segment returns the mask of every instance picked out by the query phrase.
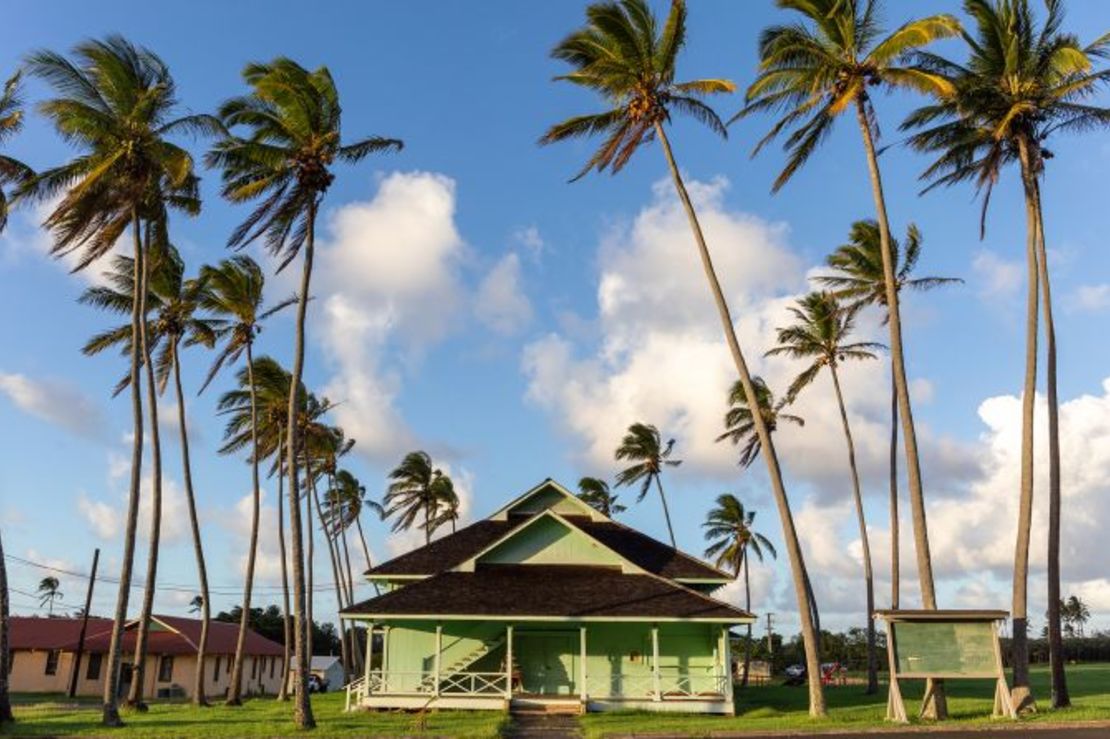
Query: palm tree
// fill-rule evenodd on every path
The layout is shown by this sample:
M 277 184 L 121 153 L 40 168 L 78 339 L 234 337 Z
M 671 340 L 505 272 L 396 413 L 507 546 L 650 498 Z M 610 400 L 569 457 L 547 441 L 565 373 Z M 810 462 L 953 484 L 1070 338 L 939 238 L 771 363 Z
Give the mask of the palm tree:
M 579 482 L 579 498 L 593 508 L 609 518 L 625 511 L 626 507 L 617 502 L 618 496 L 612 493 L 608 483 L 602 479 L 591 477 L 582 477 Z
M 744 573 L 745 610 L 751 613 L 751 598 L 748 557 L 749 549 L 762 563 L 764 549 L 774 558 L 778 558 L 776 551 L 770 540 L 752 529 L 756 512 L 746 510 L 742 502 L 733 494 L 723 494 L 717 497 L 716 507 L 710 510 L 704 523 L 706 541 L 710 543 L 704 555 L 713 560 L 718 568 L 731 570 L 734 577 L 738 579 L 742 568 Z M 748 682 L 752 633 L 752 624 L 748 622 L 741 685 L 746 688 Z
M 267 309 L 263 309 L 264 273 L 257 263 L 248 256 L 238 256 L 222 261 L 217 267 L 205 266 L 201 271 L 201 279 L 205 285 L 201 305 L 214 316 L 213 327 L 216 339 L 222 346 L 202 386 L 202 392 L 225 364 L 233 364 L 244 355 L 251 401 L 252 450 L 250 455 L 252 472 L 252 507 L 251 528 L 240 622 L 226 704 L 236 706 L 241 704 L 242 671 L 256 560 L 261 496 L 259 473 L 260 453 L 257 436 L 258 414 L 254 379 L 253 344 L 264 320 L 295 302 L 295 298 L 286 299 Z
M 9 602 L 6 568 L 3 557 L 2 541 L 0 541 L 0 724 L 15 720 L 11 710 L 8 688 L 9 656 L 8 648 Z M 23 121 L 23 113 L 19 90 L 19 72 L 8 80 L 0 91 L 0 143 L 20 131 Z M 33 177 L 33 173 L 26 165 L 11 157 L 0 154 L 0 233 L 4 230 L 7 221 L 8 201 L 3 187 L 10 182 L 19 185 Z
M 796 322 L 791 326 L 777 330 L 777 347 L 766 352 L 768 356 L 782 355 L 811 362 L 792 382 L 787 397 L 794 398 L 814 381 L 823 369 L 827 368 L 832 380 L 846 442 L 853 494 L 862 546 L 867 605 L 868 664 L 868 695 L 878 691 L 874 617 L 874 586 L 872 564 L 853 438 L 837 370 L 844 360 L 876 359 L 874 351 L 882 346 L 873 342 L 849 342 L 858 308 L 854 310 L 842 308 L 835 296 L 828 292 L 813 292 L 802 298 L 790 310 Z
M 23 125 L 23 111 L 20 93 L 20 75 L 17 71 L 0 89 L 0 143 L 19 132 Z M 22 185 L 33 179 L 34 172 L 26 165 L 12 157 L 0 154 L 0 231 L 2 233 L 7 223 L 9 207 L 8 198 L 4 188 L 7 184 Z
M 361 524 L 361 517 L 363 510 L 369 510 L 377 514 L 380 519 L 384 513 L 383 507 L 375 501 L 366 498 L 366 489 L 356 477 L 348 470 L 340 469 L 335 474 L 333 484 L 333 490 L 335 494 L 335 500 L 341 514 L 344 528 L 349 527 L 352 523 L 356 526 L 368 571 L 372 566 L 371 558 L 364 531 Z
M 742 384 L 738 380 L 730 390 L 728 398 L 729 408 L 724 418 L 725 432 L 716 438 L 718 442 L 729 440 L 740 449 L 739 465 L 746 470 L 761 453 L 761 444 Z M 777 430 L 780 421 L 804 427 L 804 419 L 794 414 L 786 413 L 785 409 L 793 401 L 789 396 L 777 401 L 774 395 L 761 376 L 752 377 L 760 415 L 770 435 Z M 804 572 L 803 584 L 816 636 L 817 653 L 820 653 L 820 637 L 821 631 L 819 610 L 808 572 Z
M 432 533 L 440 527 L 449 523 L 451 527 L 451 532 L 455 533 L 460 514 L 460 499 L 455 489 L 452 478 L 446 474 L 440 473 L 433 478 L 432 485 L 432 493 L 436 499 L 437 516 L 432 523 Z
M 39 108 L 64 138 L 81 152 L 68 163 L 40 172 L 19 193 L 41 199 L 62 196 L 44 222 L 54 238 L 50 253 L 58 257 L 79 251 L 76 269 L 82 269 L 109 251 L 130 226 L 132 233 L 134 260 L 133 284 L 142 284 L 147 259 L 142 235 L 142 222 L 157 218 L 167 206 L 193 214 L 198 208 L 191 154 L 166 139 L 174 134 L 213 131 L 212 119 L 193 115 L 174 118 L 176 89 L 166 65 L 150 50 L 135 46 L 118 35 L 86 42 L 75 47 L 73 60 L 51 51 L 36 52 L 27 59 L 28 69 L 51 85 L 59 96 L 42 102 Z M 133 301 L 130 355 L 133 437 L 130 485 L 117 600 L 104 684 L 103 723 L 107 726 L 123 725 L 118 712 L 118 686 L 122 631 L 127 618 L 138 512 L 143 444 L 143 424 L 139 369 L 145 330 L 145 290 L 140 290 L 140 300 Z
M 1084 638 L 1084 628 L 1086 623 L 1090 620 L 1091 614 L 1088 606 L 1081 599 L 1072 594 L 1062 605 L 1060 609 L 1062 613 L 1066 614 L 1069 622 L 1074 625 L 1077 633 L 1080 638 Z
M 935 610 L 936 602 L 920 464 L 905 367 L 902 330 L 889 223 L 876 146 L 879 129 L 869 87 L 904 88 L 942 95 L 951 94 L 951 88 L 942 77 L 903 63 L 908 54 L 939 39 L 951 37 L 960 32 L 959 22 L 951 15 L 941 14 L 910 21 L 882 39 L 877 0 L 777 0 L 777 6 L 800 14 L 803 22 L 769 27 L 760 36 L 760 74 L 746 92 L 746 105 L 734 119 L 759 111 L 775 111 L 783 115 L 756 147 L 755 153 L 789 129 L 784 146 L 789 160 L 771 188 L 776 193 L 807 160 L 828 136 L 837 118 L 849 109 L 854 110 L 863 141 L 880 235 L 880 246 L 887 297 L 892 372 L 903 430 L 917 563 L 923 606 Z M 947 714 L 943 690 L 932 690 L 924 715 L 941 719 Z
M 429 455 L 423 451 L 414 451 L 405 455 L 401 463 L 388 474 L 391 482 L 383 499 L 385 518 L 397 517 L 392 526 L 394 532 L 411 529 L 421 515 L 424 523 L 419 525 L 424 531 L 426 545 L 430 540 L 438 502 L 432 482 L 442 473 L 435 468 Z
M 1027 0 L 965 0 L 965 9 L 975 22 L 975 34 L 964 33 L 971 57 L 963 66 L 934 55 L 921 55 L 921 66 L 944 78 L 957 92 L 915 112 L 904 123 L 902 128 L 921 129 L 909 139 L 915 149 L 939 153 L 937 160 L 923 173 L 933 187 L 972 181 L 983 196 L 981 234 L 993 186 L 1006 164 L 1018 164 L 1025 202 L 1027 233 L 1026 361 L 1024 390 L 1021 486 L 1013 588 L 1013 696 L 1020 711 L 1033 707 L 1028 671 L 1027 611 L 1028 561 L 1033 501 L 1033 419 L 1036 384 L 1038 296 L 1043 297 L 1046 350 L 1049 466 L 1048 619 L 1053 707 L 1070 705 L 1064 670 L 1059 605 L 1060 473 L 1056 343 L 1040 188 L 1046 160 L 1052 156 L 1044 144 L 1055 131 L 1082 130 L 1110 125 L 1110 109 L 1088 103 L 1110 72 L 1094 69 L 1094 61 L 1110 52 L 1110 34 L 1084 47 L 1074 35 L 1061 32 L 1064 16 L 1061 0 L 1046 0 L 1046 15 L 1039 27 Z
M 279 270 L 291 262 L 305 248 L 297 313 L 296 332 L 287 425 L 289 437 L 287 457 L 292 535 L 294 606 L 298 617 L 296 640 L 297 674 L 295 720 L 299 729 L 314 726 L 307 685 L 311 626 L 303 619 L 305 598 L 300 512 L 292 503 L 299 490 L 296 454 L 299 446 L 295 421 L 304 360 L 305 324 L 313 263 L 317 210 L 334 177 L 330 169 L 335 162 L 357 163 L 372 153 L 401 150 L 402 141 L 374 136 L 349 144 L 340 143 L 341 106 L 335 84 L 326 66 L 311 72 L 290 59 L 278 58 L 269 63 L 250 63 L 242 72 L 251 93 L 225 102 L 219 113 L 227 126 L 249 128 L 247 137 L 230 136 L 222 141 L 209 153 L 209 163 L 222 170 L 224 196 L 233 202 L 240 203 L 262 198 L 261 203 L 233 233 L 228 245 L 239 248 L 263 236 L 267 247 L 280 261 Z
M 831 291 L 838 299 L 846 302 L 845 309 L 852 310 L 870 305 L 881 306 L 884 311 L 883 323 L 889 322 L 889 314 L 885 309 L 886 301 L 885 276 L 883 271 L 880 230 L 875 220 L 861 220 L 852 224 L 848 243 L 839 247 L 826 259 L 826 263 L 834 272 L 828 275 L 817 275 L 814 280 Z M 891 545 L 891 609 L 898 609 L 900 604 L 900 523 L 899 518 L 897 461 L 898 423 L 898 397 L 892 374 L 891 387 L 891 431 L 889 451 L 889 493 Z M 930 290 L 947 284 L 962 283 L 963 279 L 942 277 L 911 277 L 920 256 L 923 242 L 920 230 L 910 223 L 904 240 L 905 250 L 897 240 L 890 240 L 896 278 L 896 292 L 900 295 L 903 288 L 919 291 Z
M 205 602 L 203 595 L 196 595 L 190 602 L 188 612 L 194 614 L 199 613 L 203 613 Z
M 64 599 L 64 594 L 59 590 L 60 584 L 58 578 L 51 576 L 42 578 L 38 586 L 37 591 L 39 594 L 39 603 L 40 607 L 48 607 L 48 616 L 52 617 L 53 606 L 55 601 Z
M 755 390 L 710 253 L 665 130 L 673 112 L 689 115 L 724 137 L 726 130 L 716 113 L 700 99 L 706 95 L 733 92 L 734 84 L 722 78 L 675 82 L 677 54 L 685 44 L 685 0 L 673 0 L 666 20 L 660 28 L 646 0 L 613 0 L 591 4 L 587 9 L 587 25 L 573 32 L 555 47 L 551 55 L 571 65 L 573 71 L 558 78 L 596 92 L 609 106 L 604 112 L 573 117 L 548 129 L 540 144 L 599 134 L 606 139 L 578 175 L 583 176 L 590 170 L 619 172 L 643 144 L 659 140 L 677 193 L 684 207 L 733 361 L 747 397 L 754 404 Z M 817 635 L 806 604 L 805 566 L 777 456 L 762 418 L 756 424 L 780 516 L 800 608 L 809 679 L 810 711 L 815 717 L 826 713 L 816 648 Z
M 664 447 L 659 430 L 653 425 L 636 422 L 630 426 L 615 452 L 615 459 L 619 461 L 626 460 L 633 463 L 616 475 L 616 487 L 639 484 L 640 488 L 637 498 L 637 503 L 642 501 L 654 483 L 659 494 L 672 547 L 677 549 L 676 541 L 663 488 L 661 482 L 661 475 L 665 467 L 675 467 L 681 464 L 681 460 L 670 458 L 674 450 L 675 440 L 670 438 Z
M 197 315 L 204 292 L 202 281 L 184 278 L 184 264 L 177 250 L 167 243 L 152 259 L 146 305 L 155 319 L 148 323 L 148 333 L 157 376 L 158 393 L 163 393 L 172 372 L 178 409 L 178 424 L 182 453 L 183 477 L 201 594 L 202 624 L 197 653 L 198 665 L 203 665 L 206 652 L 209 620 L 207 572 L 192 480 L 185 406 L 180 373 L 180 350 L 183 339 L 187 346 L 199 344 L 211 347 L 216 337 L 212 321 Z M 114 260 L 113 272 L 107 273 L 111 286 L 89 288 L 81 297 L 81 302 L 124 315 L 130 313 L 134 292 L 132 259 L 118 255 Z M 126 354 L 131 327 L 123 325 L 99 334 L 89 341 L 83 349 L 86 354 L 95 354 L 110 347 L 121 346 Z M 206 705 L 203 678 L 196 675 L 192 701 L 198 705 Z M 122 391 L 130 380 L 125 376 L 117 386 L 117 392 Z M 156 408 L 156 398 L 152 394 L 150 406 Z M 154 508 L 160 509 L 160 501 L 155 500 Z M 160 452 L 155 458 L 160 468 Z M 152 444 L 152 448 L 159 449 L 161 444 Z

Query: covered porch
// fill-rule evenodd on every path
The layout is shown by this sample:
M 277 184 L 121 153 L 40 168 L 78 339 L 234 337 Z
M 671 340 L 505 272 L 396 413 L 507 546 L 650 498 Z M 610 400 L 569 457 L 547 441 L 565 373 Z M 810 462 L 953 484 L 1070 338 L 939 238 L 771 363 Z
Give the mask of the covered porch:
M 727 624 L 628 619 L 592 620 L 517 619 L 507 620 L 413 619 L 375 621 L 361 618 L 375 638 L 367 638 L 366 673 L 347 686 L 347 708 L 449 708 L 501 710 L 530 705 L 594 711 L 635 709 L 732 714 L 733 701 Z

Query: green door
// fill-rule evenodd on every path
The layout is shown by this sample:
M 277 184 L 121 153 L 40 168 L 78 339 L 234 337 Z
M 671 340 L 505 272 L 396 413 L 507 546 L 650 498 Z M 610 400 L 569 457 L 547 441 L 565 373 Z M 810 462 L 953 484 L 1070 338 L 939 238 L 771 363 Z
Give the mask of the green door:
M 520 668 L 524 693 L 542 695 L 571 695 L 575 693 L 576 659 L 573 635 L 566 633 L 523 633 L 514 634 L 514 656 Z

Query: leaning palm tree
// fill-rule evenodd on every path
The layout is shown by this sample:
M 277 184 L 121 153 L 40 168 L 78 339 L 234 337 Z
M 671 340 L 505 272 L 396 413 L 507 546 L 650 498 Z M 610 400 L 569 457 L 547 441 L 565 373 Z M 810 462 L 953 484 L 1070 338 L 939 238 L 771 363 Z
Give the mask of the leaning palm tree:
M 423 451 L 414 451 L 405 455 L 400 464 L 389 473 L 391 482 L 383 499 L 386 518 L 397 517 L 392 526 L 393 532 L 408 530 L 417 525 L 424 530 L 425 543 L 430 542 L 433 521 L 435 517 L 438 500 L 432 483 L 441 473 L 435 468 L 429 455 Z M 422 518 L 423 524 L 416 524 Z
M 682 0 L 673 0 L 667 17 L 661 28 L 645 0 L 593 2 L 586 10 L 587 25 L 573 32 L 555 47 L 551 55 L 571 65 L 572 71 L 558 78 L 598 93 L 608 108 L 600 113 L 577 116 L 551 127 L 541 140 L 541 145 L 591 135 L 604 135 L 604 141 L 579 173 L 579 178 L 591 170 L 619 172 L 643 144 L 659 140 L 679 199 L 685 209 L 706 277 L 738 376 L 749 399 L 754 403 L 755 391 L 742 349 L 694 207 L 685 186 L 665 127 L 674 112 L 689 115 L 723 137 L 727 133 L 717 114 L 700 99 L 708 95 L 734 91 L 734 84 L 721 78 L 676 82 L 676 59 L 686 40 L 686 3 Z M 777 456 L 762 419 L 755 421 L 783 528 L 799 605 L 808 672 L 811 715 L 826 714 L 816 646 L 817 634 L 805 603 L 805 566 Z
M 242 673 L 246 635 L 249 628 L 249 616 L 256 560 L 261 496 L 259 469 L 261 456 L 257 436 L 258 414 L 254 380 L 253 344 L 264 320 L 295 302 L 296 298 L 287 299 L 267 308 L 263 308 L 264 274 L 259 265 L 248 256 L 237 256 L 223 261 L 217 267 L 205 266 L 201 271 L 201 279 L 205 286 L 201 303 L 214 317 L 212 322 L 215 338 L 222 346 L 202 386 L 202 392 L 225 364 L 233 364 L 242 356 L 245 360 L 248 388 L 251 393 L 251 410 L 252 448 L 250 456 L 252 473 L 252 518 L 240 622 L 226 703 L 233 706 L 241 704 Z
M 763 535 L 753 530 L 755 511 L 746 510 L 742 502 L 733 494 L 723 494 L 717 497 L 716 507 L 710 510 L 704 523 L 705 538 L 709 545 L 705 551 L 705 556 L 713 560 L 718 568 L 731 570 L 737 580 L 742 569 L 744 574 L 745 610 L 751 613 L 751 596 L 748 557 L 749 549 L 762 563 L 764 550 L 773 558 L 777 558 L 777 553 L 772 543 Z M 752 635 L 752 624 L 748 622 L 741 685 L 746 688 L 748 681 Z
M 204 116 L 175 117 L 176 89 L 167 67 L 152 51 L 134 45 L 117 35 L 101 40 L 87 41 L 75 47 L 73 60 L 51 51 L 34 52 L 27 61 L 28 69 L 51 85 L 58 96 L 40 103 L 40 110 L 80 153 L 71 161 L 39 173 L 19 193 L 44 200 L 60 196 L 44 223 L 53 236 L 52 255 L 80 254 L 75 269 L 83 269 L 109 251 L 129 227 L 132 232 L 135 284 L 141 284 L 147 263 L 141 225 L 167 206 L 195 214 L 197 202 L 194 197 L 169 197 L 164 194 L 196 188 L 191 154 L 166 139 L 173 134 L 213 130 L 212 120 Z M 117 707 L 123 628 L 127 619 L 137 524 L 143 444 L 143 418 L 139 379 L 140 358 L 145 330 L 144 290 L 133 304 L 130 355 L 133 438 L 130 482 L 117 601 L 109 647 L 103 698 L 103 723 L 107 726 L 123 725 Z
M 618 503 L 618 496 L 612 493 L 608 483 L 604 480 L 592 477 L 582 477 L 578 483 L 579 491 L 578 497 L 584 502 L 608 518 L 612 517 L 626 510 L 625 506 Z
M 344 469 L 336 470 L 333 483 L 337 503 L 340 507 L 343 527 L 348 527 L 354 523 L 356 527 L 368 570 L 372 567 L 371 557 L 363 528 L 361 522 L 361 517 L 364 510 L 369 510 L 381 518 L 385 511 L 380 504 L 366 497 L 366 488 L 352 473 Z
M 800 299 L 790 311 L 795 320 L 795 324 L 777 330 L 777 346 L 767 352 L 768 357 L 782 355 L 809 362 L 788 388 L 788 397 L 795 398 L 827 368 L 832 380 L 846 442 L 852 489 L 862 547 L 867 606 L 868 670 L 867 694 L 878 691 L 876 639 L 874 620 L 874 582 L 869 542 L 853 438 L 839 379 L 839 367 L 844 361 L 875 359 L 874 350 L 882 347 L 875 342 L 849 342 L 858 309 L 844 309 L 833 294 L 828 292 L 813 292 Z
M 636 422 L 630 425 L 615 453 L 615 460 L 632 462 L 630 466 L 619 472 L 616 477 L 616 486 L 640 485 L 636 502 L 641 502 L 654 484 L 659 494 L 672 547 L 678 549 L 661 480 L 663 470 L 667 467 L 675 467 L 681 464 L 681 460 L 671 458 L 676 441 L 670 438 L 664 446 L 659 430 L 653 425 Z
M 877 86 L 948 94 L 952 90 L 941 77 L 902 63 L 907 54 L 938 39 L 950 37 L 960 32 L 959 22 L 951 15 L 936 15 L 908 22 L 884 38 L 880 34 L 877 0 L 776 0 L 779 7 L 799 13 L 802 22 L 765 28 L 760 39 L 760 75 L 746 92 L 747 105 L 737 117 L 760 111 L 775 111 L 783 114 L 756 148 L 756 152 L 787 130 L 791 131 L 785 142 L 788 163 L 772 186 L 777 192 L 828 137 L 839 115 L 853 110 L 862 136 L 878 221 L 888 309 L 892 368 L 902 421 L 922 604 L 927 608 L 936 609 L 935 588 L 928 539 L 922 478 L 904 361 L 902 331 L 888 216 L 876 151 L 877 119 L 870 93 Z M 929 692 L 938 699 L 928 707 L 927 715 L 944 715 L 943 692 Z
M 206 567 L 192 478 L 184 397 L 180 373 L 180 344 L 212 346 L 215 338 L 214 327 L 209 320 L 197 314 L 203 295 L 203 285 L 199 280 L 184 278 L 184 264 L 173 245 L 166 245 L 152 257 L 153 267 L 146 302 L 154 320 L 148 320 L 148 329 L 157 379 L 159 393 L 163 392 L 172 373 L 178 409 L 178 427 L 182 453 L 183 477 L 200 588 L 202 623 L 197 649 L 198 664 L 203 664 L 206 651 L 210 613 L 207 603 L 209 594 Z M 90 288 L 80 297 L 82 302 L 123 315 L 130 313 L 134 292 L 131 259 L 117 256 L 112 272 L 106 273 L 110 285 Z M 94 354 L 113 346 L 122 347 L 125 354 L 130 337 L 130 326 L 122 325 L 95 336 L 82 349 L 87 354 Z M 198 675 L 195 679 L 193 702 L 198 705 L 206 705 L 203 679 Z M 117 386 L 117 392 L 125 388 L 130 379 L 125 376 Z M 155 408 L 156 400 L 152 398 L 151 408 Z M 152 442 L 152 449 L 161 446 Z M 160 464 L 160 454 L 155 457 Z
M 24 122 L 22 103 L 20 95 L 20 73 L 16 72 L 0 89 L 0 143 L 19 132 Z M 10 184 L 18 187 L 30 181 L 35 173 L 25 164 L 9 156 L 0 153 L 0 233 L 4 230 L 7 223 L 9 208 L 8 196 L 4 188 Z
M 437 514 L 431 525 L 433 532 L 446 524 L 450 524 L 452 534 L 456 532 L 456 526 L 460 516 L 460 508 L 461 502 L 454 485 L 452 478 L 446 474 L 441 473 L 432 480 L 432 493 L 436 499 Z
M 882 307 L 884 324 L 890 320 L 886 309 L 886 286 L 882 263 L 880 228 L 875 220 L 861 220 L 852 224 L 848 242 L 838 248 L 826 258 L 826 265 L 834 270 L 832 274 L 815 276 L 815 281 L 827 288 L 850 310 L 872 305 Z M 891 609 L 898 609 L 900 605 L 900 534 L 897 451 L 898 435 L 898 397 L 892 374 L 891 387 L 891 430 L 889 450 L 889 498 L 891 545 Z M 891 246 L 896 278 L 896 291 L 900 296 L 903 289 L 925 291 L 949 284 L 962 283 L 963 279 L 943 277 L 912 277 L 913 271 L 920 257 L 923 241 L 920 231 L 913 223 L 909 225 L 904 242 L 904 251 L 899 241 L 892 239 Z
M 39 584 L 37 590 L 39 594 L 39 606 L 48 608 L 48 616 L 52 618 L 53 612 L 53 606 L 55 601 L 63 599 L 64 595 L 60 590 L 60 582 L 57 577 L 49 576 L 42 579 Z
M 245 137 L 231 136 L 220 142 L 209 154 L 209 163 L 222 170 L 224 196 L 236 204 L 262 198 L 261 203 L 233 233 L 228 245 L 239 248 L 261 237 L 283 269 L 304 249 L 304 257 L 299 295 L 287 430 L 289 437 L 287 457 L 292 535 L 294 606 L 298 617 L 295 721 L 300 729 L 314 726 L 307 686 L 310 628 L 303 617 L 305 597 L 300 512 L 291 504 L 300 489 L 296 457 L 299 446 L 295 421 L 304 360 L 305 326 L 314 256 L 316 222 L 319 206 L 334 178 L 331 169 L 336 160 L 353 164 L 373 153 L 401 150 L 402 141 L 373 136 L 347 145 L 340 139 L 341 107 L 334 82 L 326 66 L 310 72 L 290 59 L 278 58 L 268 63 L 251 63 L 242 70 L 244 79 L 251 93 L 225 102 L 219 113 L 228 127 L 245 127 L 249 132 Z
M 1093 62 L 1110 54 L 1110 34 L 1104 34 L 1088 46 L 1061 30 L 1064 14 L 1061 0 L 1046 0 L 1046 16 L 1039 24 L 1027 0 L 965 0 L 965 9 L 975 22 L 975 32 L 963 34 L 971 57 L 962 66 L 935 55 L 921 55 L 921 66 L 944 78 L 956 91 L 913 113 L 902 128 L 921 129 L 909 139 L 914 148 L 939 154 L 924 174 L 933 187 L 971 181 L 982 195 L 981 235 L 992 190 L 1006 164 L 1017 164 L 1025 201 L 1027 240 L 1026 344 L 1020 501 L 1013 585 L 1013 696 L 1019 711 L 1035 707 L 1029 685 L 1027 621 L 1028 562 L 1033 504 L 1034 458 L 1033 427 L 1037 356 L 1038 282 L 1045 323 L 1049 453 L 1048 620 L 1053 707 L 1070 705 L 1064 671 L 1060 617 L 1060 467 L 1056 343 L 1040 188 L 1046 161 L 1052 155 L 1044 144 L 1056 131 L 1079 131 L 1110 126 L 1110 108 L 1090 104 L 1089 99 L 1110 76 L 1110 70 L 1096 70 Z

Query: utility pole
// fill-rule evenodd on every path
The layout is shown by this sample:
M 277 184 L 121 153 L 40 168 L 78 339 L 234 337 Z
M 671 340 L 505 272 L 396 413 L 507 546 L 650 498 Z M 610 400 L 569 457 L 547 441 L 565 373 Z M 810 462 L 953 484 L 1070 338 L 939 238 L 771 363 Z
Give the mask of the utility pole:
M 88 584 L 82 621 L 77 645 L 70 682 L 67 694 L 70 698 L 75 697 L 77 689 L 89 615 L 98 566 L 100 548 L 95 548 Z
M 773 622 L 774 614 L 769 611 L 766 615 L 767 645 L 768 647 L 768 660 L 772 676 L 774 673 L 774 663 L 773 636 Z

